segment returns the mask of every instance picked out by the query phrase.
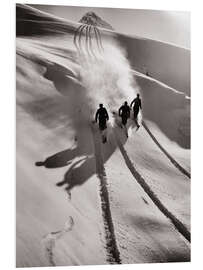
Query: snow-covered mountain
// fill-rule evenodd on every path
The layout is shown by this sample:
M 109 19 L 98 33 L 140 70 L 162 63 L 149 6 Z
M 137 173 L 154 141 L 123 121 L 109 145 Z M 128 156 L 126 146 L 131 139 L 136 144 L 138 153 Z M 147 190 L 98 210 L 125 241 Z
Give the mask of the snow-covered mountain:
M 88 12 L 81 18 L 79 22 L 83 24 L 89 24 L 99 27 L 108 29 L 113 30 L 113 27 L 105 21 L 101 19 L 98 15 L 91 11 L 89 12 Z
M 94 14 L 89 13 L 79 23 L 64 20 L 25 5 L 17 4 L 16 39 L 17 157 L 17 178 L 16 182 L 17 210 L 16 263 L 17 267 L 122 263 L 171 262 L 190 260 L 190 77 L 190 51 L 172 45 L 137 37 L 128 37 L 115 32 L 108 24 Z M 116 113 L 119 107 L 126 99 L 130 103 L 138 91 L 141 95 L 143 104 L 142 114 L 138 120 L 144 123 L 137 132 L 132 118 L 128 124 L 129 139 L 119 125 L 119 118 Z M 98 126 L 92 122 L 96 110 L 100 102 L 104 103 L 110 115 L 108 126 L 108 143 L 102 145 Z M 84 29 L 74 44 L 74 37 L 80 26 L 88 16 L 96 19 L 96 25 L 101 36 L 101 43 L 96 42 L 100 36 Z

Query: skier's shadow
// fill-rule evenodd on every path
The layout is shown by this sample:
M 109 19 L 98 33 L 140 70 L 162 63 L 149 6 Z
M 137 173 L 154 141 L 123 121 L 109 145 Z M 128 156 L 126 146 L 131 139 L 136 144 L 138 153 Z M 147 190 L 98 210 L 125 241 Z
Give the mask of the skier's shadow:
M 75 157 L 76 153 L 76 148 L 72 149 L 68 149 L 57 153 L 47 158 L 43 161 L 36 162 L 35 165 L 38 166 L 44 166 L 46 168 L 50 168 L 48 169 L 54 168 L 58 168 L 66 166 L 70 164 L 72 159 Z
M 36 166 L 44 166 L 45 168 L 52 169 L 59 168 L 67 166 L 71 164 L 71 165 L 65 174 L 62 180 L 55 184 L 58 186 L 65 186 L 66 191 L 70 192 L 70 190 L 74 187 L 78 185 L 82 185 L 86 181 L 94 174 L 94 167 L 93 163 L 94 161 L 93 156 L 87 156 L 81 155 L 80 151 L 79 151 L 77 146 L 77 148 L 69 149 L 59 152 L 51 156 L 47 157 L 44 161 L 40 161 L 35 163 Z
M 65 189 L 70 196 L 70 191 L 76 186 L 84 184 L 95 172 L 95 158 L 92 151 L 93 151 L 89 144 L 82 142 L 84 141 L 78 140 L 80 141 L 77 147 L 66 149 L 48 157 L 43 161 L 39 161 L 34 164 L 37 166 L 43 166 L 48 169 L 52 169 L 61 168 L 66 166 L 70 166 L 64 175 L 63 179 L 56 184 L 56 186 L 65 186 Z M 104 163 L 107 161 L 117 148 L 114 138 L 111 133 L 107 147 L 105 147 L 103 153 Z M 124 144 L 127 140 L 124 131 L 118 127 L 116 127 L 121 143 Z M 133 126 L 132 121 L 130 126 Z
M 72 189 L 73 188 L 78 185 L 82 185 L 84 183 L 90 178 L 93 173 L 94 175 L 94 166 L 92 166 L 93 161 L 94 163 L 93 157 L 89 157 L 88 156 L 81 158 L 73 163 L 65 174 L 64 177 L 61 181 L 56 184 L 57 186 L 61 186 L 66 185 L 65 190 L 69 193 Z

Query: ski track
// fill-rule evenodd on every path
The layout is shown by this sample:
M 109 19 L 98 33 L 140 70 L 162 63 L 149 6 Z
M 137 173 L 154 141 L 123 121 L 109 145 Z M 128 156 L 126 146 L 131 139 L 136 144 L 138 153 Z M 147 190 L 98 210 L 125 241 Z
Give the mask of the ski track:
M 95 128 L 91 127 L 93 136 L 94 146 L 95 155 L 96 169 L 97 177 L 99 178 L 100 182 L 100 190 L 101 206 L 104 225 L 106 243 L 107 257 L 107 261 L 111 264 L 118 263 L 116 264 L 121 264 L 120 253 L 117 246 L 113 222 L 111 214 L 110 204 L 108 190 L 107 185 L 107 179 L 105 170 L 103 160 L 101 149 L 101 140 L 100 133 L 98 136 L 98 132 Z
M 74 225 L 74 221 L 72 217 L 73 216 L 69 216 L 69 218 L 66 222 L 63 229 L 58 231 L 48 233 L 48 234 L 43 237 L 42 241 L 45 247 L 45 252 L 49 261 L 50 265 L 52 266 L 56 266 L 54 259 L 54 248 L 57 240 L 61 238 L 64 234 L 72 230 L 72 229 Z
M 191 177 L 190 173 L 185 169 L 170 155 L 158 141 L 152 133 L 144 121 L 143 119 L 142 124 L 143 126 L 149 135 L 155 143 L 166 156 L 171 162 L 179 171 L 185 175 L 190 179 Z
M 191 237 L 190 233 L 184 224 L 169 211 L 163 204 L 159 199 L 156 194 L 152 191 L 150 187 L 146 182 L 145 180 L 137 170 L 135 166 L 131 160 L 130 159 L 124 147 L 119 139 L 115 129 L 114 130 L 113 128 L 116 141 L 122 155 L 128 168 L 137 182 L 138 182 L 143 189 L 148 195 L 154 203 L 165 216 L 170 219 L 170 220 L 178 231 L 183 235 L 186 240 L 190 242 Z

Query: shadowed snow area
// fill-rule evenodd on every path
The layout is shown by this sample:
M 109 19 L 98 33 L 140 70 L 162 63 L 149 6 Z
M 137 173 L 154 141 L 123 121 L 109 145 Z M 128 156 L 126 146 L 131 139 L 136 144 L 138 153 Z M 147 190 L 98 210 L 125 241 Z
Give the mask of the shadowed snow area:
M 189 51 L 167 44 L 145 39 L 128 37 L 104 28 L 99 28 L 103 50 L 99 48 L 95 36 L 87 47 L 85 33 L 82 33 L 78 51 L 74 43 L 74 34 L 80 23 L 67 21 L 39 11 L 26 5 L 17 4 L 16 73 L 17 165 L 16 193 L 17 197 L 16 267 L 81 265 L 86 264 L 171 262 L 190 261 L 190 176 L 190 144 Z M 127 126 L 129 139 L 119 126 L 120 120 L 116 112 L 126 99 L 130 103 L 139 91 L 144 108 L 139 116 L 140 123 L 144 120 L 149 132 L 142 125 L 137 132 L 134 121 L 130 119 Z M 107 108 L 110 117 L 107 134 L 108 140 L 107 144 L 102 144 L 97 124 L 93 123 L 95 112 L 101 102 Z M 159 52 L 160 48 L 164 58 L 157 60 L 152 55 Z M 170 58 L 177 59 L 176 74 L 173 69 Z M 141 175 L 142 183 L 137 177 Z M 149 72 L 146 76 L 146 67 Z

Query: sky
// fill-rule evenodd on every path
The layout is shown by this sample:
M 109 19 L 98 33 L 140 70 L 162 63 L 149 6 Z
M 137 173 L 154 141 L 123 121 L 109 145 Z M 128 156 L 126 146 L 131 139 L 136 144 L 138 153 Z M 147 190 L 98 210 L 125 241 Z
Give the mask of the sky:
M 153 10 L 131 9 L 102 8 L 88 7 L 59 6 L 49 5 L 32 5 L 32 6 L 41 10 L 55 15 L 69 20 L 78 22 L 85 13 L 89 11 L 93 11 L 104 20 L 110 24 L 117 31 L 123 33 L 152 39 L 174 44 L 181 47 L 190 48 L 190 12 L 178 11 L 165 11 Z

